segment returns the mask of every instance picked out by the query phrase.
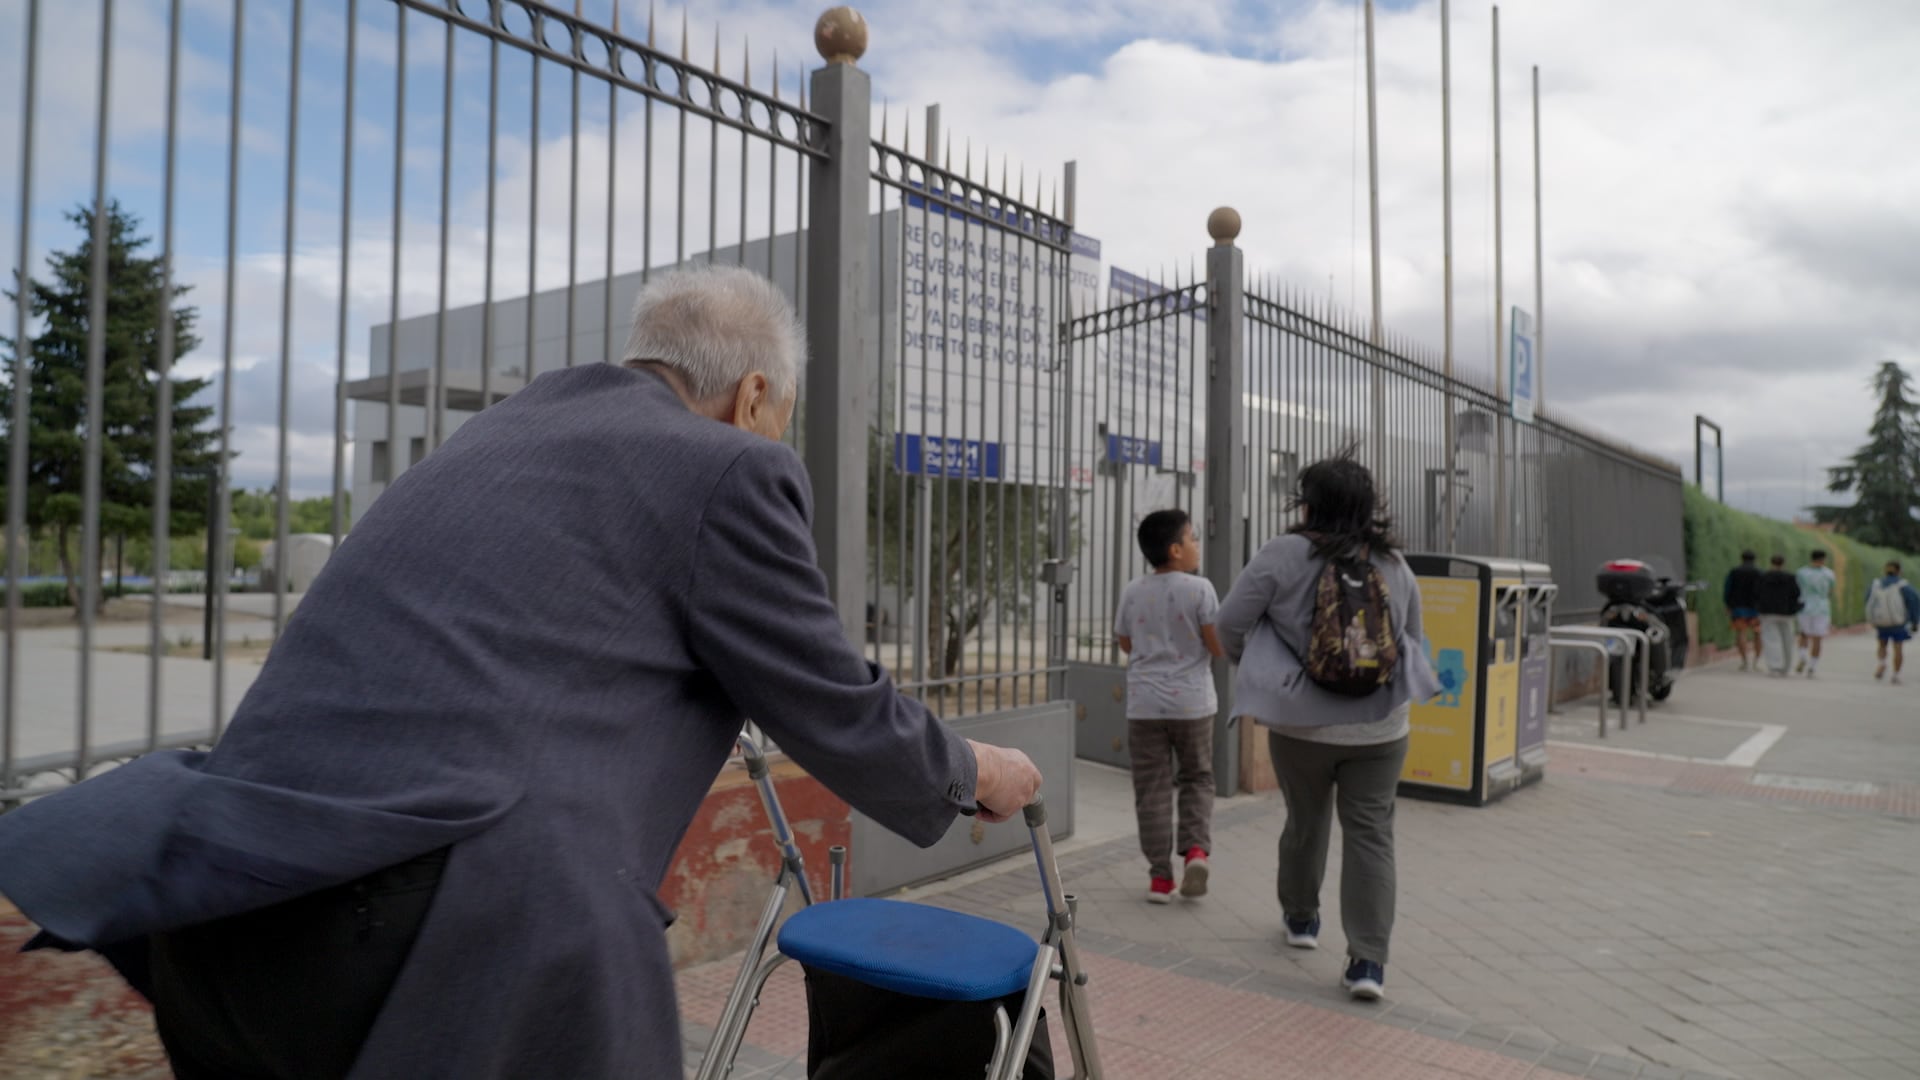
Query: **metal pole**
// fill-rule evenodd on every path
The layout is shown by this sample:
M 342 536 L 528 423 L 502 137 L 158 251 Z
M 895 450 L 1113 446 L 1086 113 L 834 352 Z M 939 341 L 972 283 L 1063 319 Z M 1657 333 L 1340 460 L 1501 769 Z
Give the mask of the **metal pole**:
M 1224 596 L 1247 559 L 1247 537 L 1242 525 L 1247 501 L 1247 459 L 1241 448 L 1246 443 L 1244 254 L 1234 243 L 1242 227 L 1239 213 L 1224 206 L 1210 214 L 1207 228 L 1214 242 L 1207 255 L 1207 420 L 1206 519 L 1202 561 L 1215 588 Z M 1214 761 L 1219 794 L 1233 794 L 1239 787 L 1238 744 L 1230 735 L 1226 707 L 1216 719 Z M 1231 680 L 1228 662 L 1217 659 L 1212 666 L 1220 703 L 1224 706 L 1231 700 Z
M 827 63 L 811 77 L 814 108 L 828 123 L 824 157 L 814 158 L 807 269 L 814 284 L 804 307 L 814 352 L 806 373 L 805 461 L 817 496 L 814 532 L 817 552 L 848 639 L 858 647 L 864 641 L 867 483 L 866 459 L 871 407 L 862 360 L 867 277 L 871 84 L 867 75 L 854 65 L 866 45 L 866 27 L 843 8 L 824 16 L 815 36 Z
M 348 0 L 346 15 L 346 42 L 344 87 L 341 237 L 341 261 L 336 333 L 337 340 L 332 493 L 330 530 L 332 547 L 337 548 L 347 528 L 347 481 L 345 455 L 347 408 L 347 350 L 353 163 L 353 145 L 355 137 L 355 91 L 358 0 Z
M 454 118 L 455 26 L 450 20 L 446 26 L 443 65 L 442 159 L 439 191 L 440 217 L 434 354 L 430 390 L 426 403 L 424 447 L 429 454 L 444 441 L 447 361 L 447 317 L 451 206 L 450 192 Z
M 1496 412 L 1494 418 L 1496 432 L 1495 554 L 1505 558 L 1511 551 L 1511 517 L 1507 449 L 1511 404 L 1508 397 L 1504 327 L 1503 251 L 1501 202 L 1502 198 L 1499 54 L 1499 7 L 1492 8 L 1493 129 L 1494 316 Z
M 402 456 L 409 448 L 402 443 L 399 427 L 401 395 L 398 337 L 400 298 L 403 285 L 401 276 L 403 208 L 404 204 L 407 38 L 407 7 L 397 6 L 394 138 L 394 170 L 390 278 L 389 320 L 387 338 L 387 403 L 386 407 L 387 459 L 384 475 L 374 479 L 381 484 L 382 495 L 404 467 Z M 538 132 L 531 141 L 534 182 L 537 187 Z M 529 276 L 529 305 L 532 299 L 532 272 Z M 538 83 L 536 79 L 534 92 L 536 104 Z
M 19 685 L 19 641 L 17 632 L 21 610 L 21 581 L 25 574 L 31 535 L 26 526 L 26 494 L 30 423 L 31 343 L 28 334 L 32 300 L 28 263 L 31 255 L 32 193 L 39 14 L 39 0 L 29 0 L 26 16 L 21 132 L 17 268 L 20 278 L 16 285 L 12 412 L 8 439 L 6 629 L 4 655 L 4 716 L 0 718 L 0 790 L 9 787 L 16 750 Z
M 1365 33 L 1371 256 L 1371 322 L 1370 341 L 1377 349 L 1382 345 L 1383 337 L 1379 187 L 1373 0 L 1365 0 Z M 1372 468 L 1383 475 L 1387 470 L 1386 447 L 1386 415 L 1384 375 L 1379 365 L 1381 358 L 1378 353 L 1370 357 L 1370 423 Z
M 157 364 L 152 530 L 153 590 L 151 594 L 148 703 L 148 750 L 157 746 L 162 712 L 165 604 L 169 566 L 172 487 L 173 400 L 171 374 L 176 348 L 173 297 L 175 197 L 181 0 L 172 0 L 170 16 L 165 153 L 163 177 L 162 284 L 159 318 L 159 354 Z
M 1539 66 L 1535 65 L 1532 70 L 1534 177 L 1535 287 L 1534 336 L 1533 349 L 1535 405 L 1536 409 L 1544 408 L 1544 290 L 1543 277 L 1542 188 Z
M 285 199 L 283 275 L 282 285 L 276 473 L 273 628 L 275 641 L 285 627 L 288 572 L 291 565 L 289 549 L 290 457 L 290 427 L 293 272 L 297 168 L 300 63 L 303 0 L 294 0 L 292 14 L 288 119 L 288 154 Z
M 931 581 L 932 489 L 923 469 L 916 481 L 918 492 L 915 545 L 916 641 L 919 653 L 916 659 L 916 679 L 924 685 L 935 677 L 936 666 L 933 661 L 935 646 L 931 604 Z M 930 163 L 935 160 L 940 134 L 940 105 L 934 104 L 926 107 L 923 143 L 925 161 Z M 928 391 L 928 332 L 930 324 L 930 297 L 923 295 L 921 302 L 920 388 L 923 400 Z M 927 248 L 928 192 L 923 194 L 921 206 L 920 253 L 925 258 Z M 905 221 L 907 211 L 903 200 L 902 216 Z M 924 408 L 921 423 L 924 439 Z
M 1452 181 L 1451 150 L 1450 0 L 1441 0 L 1442 149 L 1443 153 L 1443 291 L 1444 295 L 1443 426 L 1445 472 L 1444 502 L 1445 522 L 1445 550 L 1450 553 L 1458 552 L 1456 487 L 1458 477 L 1455 388 Z
M 90 764 L 92 647 L 96 605 L 100 589 L 100 547 L 104 426 L 103 419 L 111 232 L 107 188 L 114 0 L 104 0 L 101 26 L 91 248 L 85 385 L 86 415 L 83 472 L 83 486 L 79 661 L 75 781 L 86 779 Z
M 221 522 L 223 465 L 216 465 L 210 472 L 208 478 L 208 520 L 205 566 L 206 587 L 203 624 L 203 660 L 214 659 L 216 642 L 215 595 L 216 587 L 224 594 L 226 582 L 220 575 L 220 569 L 223 564 L 222 548 L 224 525 L 215 526 Z
M 241 119 L 243 77 L 245 0 L 234 0 L 234 11 L 229 110 L 226 245 L 223 318 L 222 369 L 219 412 L 220 422 L 220 455 L 209 496 L 214 500 L 214 516 L 208 531 L 208 563 L 210 583 L 208 598 L 212 672 L 210 732 L 217 738 L 225 722 L 225 613 L 230 575 L 226 572 L 231 556 L 227 533 L 231 517 L 230 484 L 235 325 Z

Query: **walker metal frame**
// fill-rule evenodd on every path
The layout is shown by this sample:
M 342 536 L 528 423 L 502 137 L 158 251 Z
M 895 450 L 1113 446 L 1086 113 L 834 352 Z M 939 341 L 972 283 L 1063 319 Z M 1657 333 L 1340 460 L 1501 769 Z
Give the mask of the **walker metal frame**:
M 1094 1039 L 1086 990 L 1088 980 L 1074 935 L 1077 899 L 1064 893 L 1042 800 L 1037 799 L 1023 810 L 1047 906 L 1047 926 L 1039 941 L 1019 1017 L 1009 1017 L 1004 1005 L 995 1009 L 995 1051 L 984 1073 L 988 1080 L 1018 1080 L 1036 1032 L 1048 980 L 1059 983 L 1060 1016 L 1075 1069 L 1068 1080 L 1102 1080 L 1104 1074 Z M 766 757 L 752 737 L 744 732 L 737 741 L 782 851 L 780 870 L 699 1070 L 696 1080 L 723 1080 L 730 1075 L 753 1012 L 768 979 L 789 958 L 772 946 L 780 915 L 791 892 L 798 890 L 803 906 L 814 902 L 801 854 L 776 793 Z M 846 848 L 831 847 L 831 900 L 844 897 Z

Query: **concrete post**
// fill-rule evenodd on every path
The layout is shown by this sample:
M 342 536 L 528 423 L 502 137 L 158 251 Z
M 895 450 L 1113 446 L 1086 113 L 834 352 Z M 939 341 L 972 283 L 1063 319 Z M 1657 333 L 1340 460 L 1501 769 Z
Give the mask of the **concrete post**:
M 868 226 L 871 85 L 868 75 L 854 65 L 868 44 L 865 19 L 850 7 L 837 7 L 819 17 L 814 42 L 827 65 L 811 74 L 811 108 L 827 121 L 821 136 L 825 156 L 811 161 L 806 321 L 812 354 L 805 378 L 805 460 L 815 496 L 813 531 L 819 559 L 849 640 L 859 647 L 865 642 L 868 441 L 873 409 L 863 368 L 867 341 Z
M 1206 225 L 1214 243 L 1207 256 L 1207 350 L 1205 517 L 1202 530 L 1203 570 L 1223 598 L 1248 559 L 1246 409 L 1244 253 L 1234 244 L 1242 226 L 1238 212 L 1224 206 L 1212 212 Z M 1214 761 L 1217 791 L 1224 796 L 1237 792 L 1240 783 L 1238 742 L 1229 726 L 1232 666 L 1225 659 L 1213 662 L 1221 710 L 1216 719 Z

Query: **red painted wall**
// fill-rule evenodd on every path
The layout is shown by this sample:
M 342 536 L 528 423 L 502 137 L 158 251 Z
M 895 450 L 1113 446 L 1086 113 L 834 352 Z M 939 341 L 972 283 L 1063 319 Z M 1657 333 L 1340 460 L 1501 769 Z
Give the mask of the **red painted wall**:
M 737 759 L 722 772 L 682 842 L 659 895 L 678 917 L 667 935 L 676 968 L 722 957 L 746 947 L 773 885 L 779 862 L 779 852 L 757 791 Z M 816 900 L 828 896 L 828 847 L 850 844 L 851 809 L 791 762 L 778 761 L 773 764 L 776 790 L 801 849 Z

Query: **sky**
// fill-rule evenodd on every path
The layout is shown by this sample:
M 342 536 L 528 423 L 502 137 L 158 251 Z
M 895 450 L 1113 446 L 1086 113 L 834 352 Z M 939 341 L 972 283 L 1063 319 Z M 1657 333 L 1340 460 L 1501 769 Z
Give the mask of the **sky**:
M 1557 416 L 1692 468 L 1693 416 L 1704 414 L 1725 428 L 1727 501 L 1782 518 L 1824 496 L 1823 472 L 1861 442 L 1872 408 L 1866 380 L 1883 359 L 1920 366 L 1920 147 L 1909 135 L 1920 106 L 1920 9 L 1899 0 L 1821 6 L 1782 0 L 1515 0 L 1500 9 L 1505 302 L 1535 307 L 1531 70 L 1540 67 L 1545 404 Z M 1206 214 L 1220 204 L 1240 210 L 1249 269 L 1358 312 L 1370 306 L 1361 9 L 1351 2 L 978 2 L 948 5 L 872 0 L 867 70 L 890 133 L 923 130 L 922 108 L 937 102 L 957 159 L 971 152 L 1051 193 L 1074 160 L 1078 229 L 1102 240 L 1106 263 L 1149 274 L 1190 265 L 1204 254 Z M 334 375 L 365 373 L 370 329 L 395 311 L 394 252 L 400 253 L 399 315 L 430 313 L 438 304 L 446 24 L 419 12 L 407 16 L 404 114 L 396 125 L 397 8 L 387 0 L 358 0 L 350 201 L 344 214 L 346 0 L 304 4 L 291 260 L 285 236 L 292 0 L 245 0 L 232 335 L 236 476 L 244 487 L 271 482 L 282 355 L 290 370 L 294 493 L 323 494 L 331 482 Z M 1437 350 L 1443 337 L 1440 13 L 1438 2 L 1380 4 L 1376 17 L 1383 314 L 1391 330 Z M 202 344 L 182 369 L 218 377 L 227 346 L 227 168 L 233 0 L 183 0 L 174 233 L 177 271 L 202 313 Z M 545 64 L 536 144 L 529 61 L 503 48 L 495 167 L 494 294 L 565 282 L 569 238 L 570 80 Z M 1456 361 L 1469 379 L 1485 382 L 1494 362 L 1491 7 L 1462 1 L 1451 10 Z M 78 239 L 60 214 L 92 197 L 102 0 L 42 0 L 28 263 Z M 161 234 L 166 114 L 168 2 L 114 0 L 106 188 Z M 484 296 L 489 50 L 480 35 L 461 31 L 454 51 L 445 290 L 452 305 Z M 657 8 L 659 46 L 678 51 L 684 14 L 690 56 L 733 77 L 750 55 L 755 86 L 767 86 L 776 50 L 786 96 L 817 61 L 810 42 L 816 6 L 731 2 Z M 647 195 L 641 99 L 620 93 L 615 269 L 671 259 L 676 126 L 656 110 L 652 193 Z M 18 265 L 24 0 L 0 3 L 0 252 Z M 606 263 L 608 91 L 587 80 L 581 107 L 578 278 L 598 279 Z M 707 129 L 689 127 L 689 250 L 706 246 Z M 737 233 L 739 143 L 723 136 L 717 154 L 721 242 Z M 629 2 L 619 15 L 628 36 L 645 36 L 646 8 Z M 396 129 L 401 131 L 400 242 L 394 243 Z M 344 347 L 340 333 L 343 220 L 348 248 Z M 788 192 L 797 162 L 785 151 L 771 164 Z M 586 0 L 585 16 L 610 24 L 612 0 Z M 652 249 L 640 230 L 643 199 L 654 201 Z M 766 227 L 761 186 L 751 189 L 756 234 Z M 773 224 L 791 229 L 794 210 L 777 205 Z M 766 151 L 753 149 L 752 174 L 766 176 Z

